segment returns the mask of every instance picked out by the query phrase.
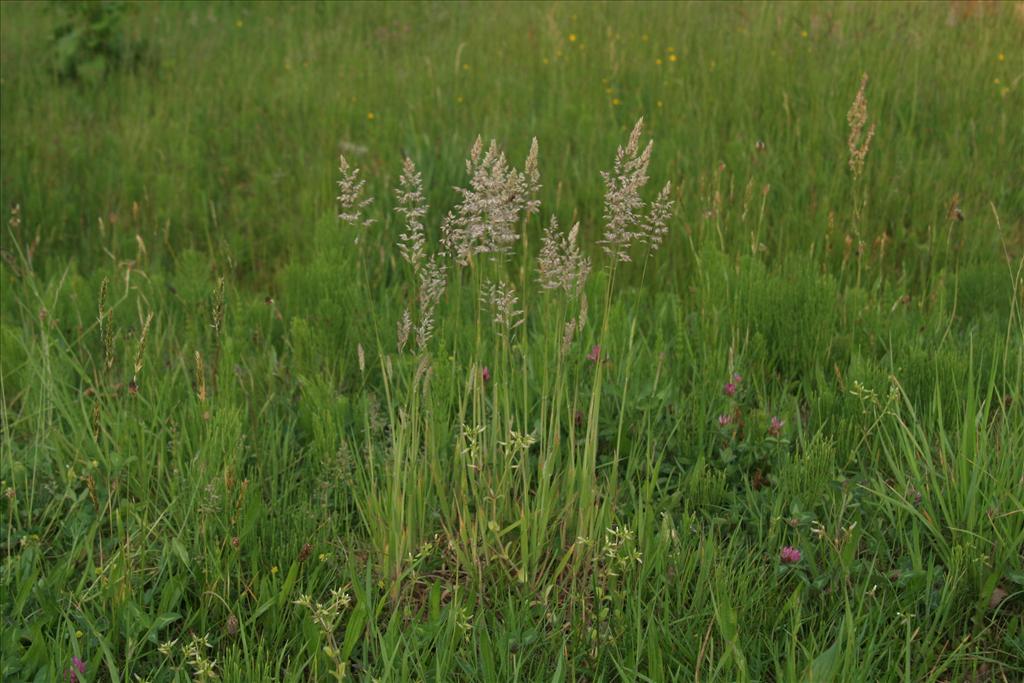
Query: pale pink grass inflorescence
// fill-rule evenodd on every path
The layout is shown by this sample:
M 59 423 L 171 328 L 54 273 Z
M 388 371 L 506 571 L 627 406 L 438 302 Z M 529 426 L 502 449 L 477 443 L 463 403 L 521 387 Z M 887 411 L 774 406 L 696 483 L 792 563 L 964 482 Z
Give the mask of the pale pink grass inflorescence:
M 861 84 L 853 102 L 847 114 L 847 119 L 850 129 L 848 140 L 849 158 L 849 166 L 855 179 L 862 174 L 868 152 L 875 133 L 875 125 L 873 124 L 865 131 L 868 120 L 868 103 L 866 97 L 866 87 L 868 83 L 868 74 L 864 73 L 862 77 Z
M 562 234 L 558 227 L 557 219 L 553 216 L 543 234 L 541 251 L 538 257 L 538 280 L 543 288 L 549 290 L 560 289 L 573 296 L 581 290 L 590 271 L 590 260 L 582 254 L 577 243 L 579 223 L 575 224 L 567 234 Z
M 426 243 L 425 228 L 423 222 L 428 210 L 428 205 L 423 193 L 422 174 L 417 170 L 413 161 L 407 157 L 404 161 L 398 188 L 394 190 L 397 202 L 395 211 L 403 216 L 407 228 L 400 236 L 399 248 L 404 259 L 417 271 L 426 257 Z
M 649 179 L 648 171 L 653 145 L 653 139 L 641 151 L 640 142 L 643 130 L 643 118 L 636 122 L 626 146 L 618 148 L 613 171 L 601 173 L 605 183 L 604 214 L 605 228 L 603 238 L 599 242 L 606 253 L 616 261 L 630 261 L 629 249 L 635 244 L 647 243 L 651 251 L 656 251 L 667 232 L 667 223 L 671 216 L 672 202 L 670 198 L 671 184 L 667 183 L 652 202 L 648 203 L 640 196 Z
M 339 210 L 338 218 L 343 222 L 353 227 L 360 228 L 367 228 L 374 223 L 374 219 L 365 216 L 365 210 L 373 203 L 373 198 L 364 196 L 366 181 L 360 177 L 359 169 L 350 165 L 343 154 L 339 162 L 340 178 L 337 182 L 339 192 L 337 199 Z
M 491 307 L 493 311 L 495 324 L 509 332 L 524 323 L 524 313 L 519 307 L 519 299 L 512 284 L 504 281 L 486 283 L 481 296 L 481 301 Z
M 416 330 L 416 340 L 418 348 L 422 351 L 426 346 L 432 336 L 434 327 L 434 313 L 437 305 L 444 293 L 446 286 L 446 265 L 435 255 L 425 261 L 419 272 L 420 279 L 419 296 L 419 306 L 420 320 Z
M 520 219 L 538 212 L 540 203 L 536 196 L 540 188 L 537 160 L 538 146 L 535 137 L 522 172 L 509 165 L 504 153 L 494 140 L 484 154 L 482 139 L 478 137 L 467 161 L 467 171 L 470 175 L 469 188 L 455 188 L 463 198 L 453 212 L 449 212 L 442 224 L 442 244 L 451 256 L 461 265 L 466 265 L 478 254 L 507 254 L 519 237 L 516 225 Z

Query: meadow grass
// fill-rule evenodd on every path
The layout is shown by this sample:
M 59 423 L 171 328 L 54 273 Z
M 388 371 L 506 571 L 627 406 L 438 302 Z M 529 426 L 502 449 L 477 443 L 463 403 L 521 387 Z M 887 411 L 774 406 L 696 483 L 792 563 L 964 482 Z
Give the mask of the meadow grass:
M 1017 4 L 130 4 L 123 36 L 148 43 L 146 58 L 91 82 L 56 77 L 51 36 L 65 8 L 4 2 L 0 7 L 0 200 L 11 212 L 0 243 L 0 487 L 3 680 L 232 681 L 1012 681 L 1024 679 L 1024 234 L 1024 13 Z

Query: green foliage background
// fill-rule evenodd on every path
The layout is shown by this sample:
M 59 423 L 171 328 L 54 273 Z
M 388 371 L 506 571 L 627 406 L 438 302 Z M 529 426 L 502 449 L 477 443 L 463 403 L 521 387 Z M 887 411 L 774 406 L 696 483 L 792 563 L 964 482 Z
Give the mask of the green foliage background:
M 1024 676 L 1024 343 L 1024 50 L 1024 18 L 1018 5 L 898 4 L 384 4 L 166 3 L 60 6 L 4 2 L 0 7 L 0 204 L 20 207 L 1 237 L 0 304 L 3 679 L 58 680 L 79 656 L 90 680 L 201 680 L 208 659 L 221 680 L 623 680 L 896 681 L 1011 680 Z M 414 275 L 394 246 L 402 226 L 390 210 L 403 156 L 414 158 L 426 181 L 431 241 L 466 180 L 464 160 L 476 135 L 499 139 L 517 165 L 539 138 L 542 216 L 528 221 L 517 254 L 492 269 L 517 285 L 528 321 L 508 343 L 479 311 L 476 272 L 456 274 L 442 303 L 429 361 L 395 351 L 394 326 L 416 296 Z M 651 184 L 672 180 L 676 212 L 661 251 L 610 271 L 596 243 L 602 235 L 602 176 L 640 115 L 655 141 Z M 565 227 L 577 221 L 596 271 L 587 288 L 591 322 L 561 357 L 563 310 L 533 282 L 540 232 L 552 213 Z M 338 154 L 362 168 L 378 222 L 358 239 L 335 220 Z M 873 139 L 862 178 L 847 167 L 847 112 L 865 72 Z M 60 38 L 71 15 L 83 29 L 69 68 Z M 783 545 L 801 549 L 800 564 L 780 564 Z M 733 372 L 743 376 L 737 397 L 722 395 Z M 772 415 L 786 421 L 779 439 L 766 433 Z M 516 451 L 509 429 L 538 442 Z M 603 362 L 586 359 L 599 343 Z

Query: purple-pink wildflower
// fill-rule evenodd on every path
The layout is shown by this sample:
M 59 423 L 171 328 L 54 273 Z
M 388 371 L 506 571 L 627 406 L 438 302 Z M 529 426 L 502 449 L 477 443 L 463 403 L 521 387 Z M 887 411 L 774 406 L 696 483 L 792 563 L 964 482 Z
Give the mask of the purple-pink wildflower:
M 76 656 L 73 656 L 71 661 L 72 665 L 67 671 L 67 679 L 72 683 L 78 683 L 79 679 L 79 674 L 84 675 L 86 672 L 86 663 Z
M 738 385 L 742 382 L 743 378 L 742 377 L 739 373 L 734 373 L 732 376 L 732 383 L 736 385 Z
M 586 358 L 591 361 L 597 363 L 600 359 L 601 353 L 601 349 L 600 345 L 594 345 L 589 353 Z
M 484 382 L 489 382 L 491 378 L 491 374 L 489 368 L 486 366 L 484 366 L 481 374 Z
M 785 421 L 781 420 L 776 416 L 772 416 L 768 430 L 769 435 L 773 437 L 777 437 L 780 435 L 785 424 Z
M 727 426 L 732 423 L 733 419 L 731 415 L 725 414 L 721 414 L 723 415 L 719 415 L 718 420 L 719 425 L 723 427 Z
M 730 382 L 725 384 L 723 388 L 723 392 L 726 396 L 731 397 L 735 395 L 737 388 L 736 383 Z
M 797 564 L 802 558 L 802 554 L 797 548 L 790 546 L 784 546 L 780 552 L 780 559 L 783 564 Z

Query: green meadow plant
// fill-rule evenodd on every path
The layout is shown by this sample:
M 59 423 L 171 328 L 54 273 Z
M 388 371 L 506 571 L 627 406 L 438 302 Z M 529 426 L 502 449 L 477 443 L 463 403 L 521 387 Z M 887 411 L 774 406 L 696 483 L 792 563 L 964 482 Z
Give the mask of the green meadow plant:
M 553 215 L 543 235 L 535 276 L 519 286 L 547 292 L 531 314 L 542 318 L 541 328 L 560 330 L 532 351 L 528 320 L 505 260 L 521 240 L 517 228 L 539 210 L 538 141 L 534 140 L 522 171 L 511 166 L 495 141 L 486 150 L 478 137 L 466 164 L 470 187 L 458 190 L 462 200 L 441 222 L 441 254 L 432 253 L 424 235 L 423 183 L 411 160 L 405 160 L 395 207 L 407 226 L 397 246 L 418 280 L 415 315 L 407 307 L 397 323 L 397 354 L 416 353 L 418 361 L 397 368 L 388 347 L 379 346 L 391 439 L 382 468 L 372 456 L 359 480 L 367 487 L 361 514 L 376 549 L 392 577 L 393 597 L 397 600 L 415 550 L 431 539 L 441 539 L 451 552 L 454 571 L 481 587 L 494 572 L 511 574 L 520 583 L 532 585 L 556 567 L 558 574 L 590 564 L 604 530 L 616 524 L 609 503 L 594 496 L 607 477 L 613 496 L 624 456 L 619 448 L 623 423 L 619 420 L 615 445 L 600 443 L 601 399 L 607 324 L 588 354 L 578 340 L 588 325 L 588 305 L 584 290 L 591 263 L 577 244 L 578 226 L 564 234 Z M 602 320 L 609 319 L 615 264 L 629 260 L 629 247 L 641 242 L 656 250 L 665 231 L 671 205 L 667 186 L 649 205 L 642 197 L 653 144 L 641 148 L 642 119 L 617 153 L 614 171 L 605 174 L 607 227 L 603 247 L 609 257 Z M 432 404 L 434 360 L 429 348 L 438 304 L 449 289 L 451 307 L 476 311 L 467 372 L 450 400 L 458 410 Z M 343 158 L 339 200 L 342 221 L 356 228 L 370 227 L 370 220 L 354 213 L 371 205 L 356 172 Z M 454 467 L 444 467 L 428 454 L 451 448 L 436 432 L 434 409 L 446 410 L 455 421 Z M 541 364 L 537 389 L 510 379 L 530 376 L 532 363 Z M 364 434 L 371 435 L 372 416 L 364 416 Z M 377 446 L 369 440 L 363 448 L 370 455 Z M 599 457 L 610 471 L 599 475 Z M 433 496 L 441 500 L 437 511 L 430 508 Z M 360 373 L 366 373 L 365 358 L 360 354 Z

